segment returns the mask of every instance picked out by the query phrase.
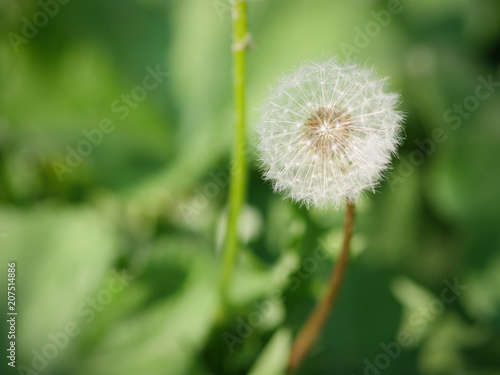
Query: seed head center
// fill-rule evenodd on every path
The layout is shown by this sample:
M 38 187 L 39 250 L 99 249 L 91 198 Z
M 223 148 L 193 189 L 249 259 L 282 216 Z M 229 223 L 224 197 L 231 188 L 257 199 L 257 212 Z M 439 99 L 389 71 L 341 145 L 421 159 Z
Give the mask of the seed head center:
M 346 112 L 340 109 L 333 107 L 319 107 L 313 111 L 304 124 L 304 136 L 313 150 L 325 155 L 330 155 L 343 148 L 350 131 L 349 125 L 352 124 L 352 117 Z

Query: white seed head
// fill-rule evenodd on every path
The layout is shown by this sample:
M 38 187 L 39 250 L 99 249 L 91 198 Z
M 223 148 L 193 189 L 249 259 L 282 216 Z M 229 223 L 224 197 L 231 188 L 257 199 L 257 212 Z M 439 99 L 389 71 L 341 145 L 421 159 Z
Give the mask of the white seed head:
M 298 70 L 283 77 L 271 91 L 261 111 L 261 116 L 256 128 L 259 138 L 257 149 L 261 160 L 265 178 L 272 181 L 275 191 L 284 193 L 290 198 L 307 206 L 337 207 L 347 199 L 353 203 L 365 188 L 373 189 L 379 182 L 395 151 L 400 139 L 402 116 L 395 108 L 399 100 L 398 94 L 387 93 L 385 80 L 376 78 L 372 69 L 353 64 L 341 64 L 335 58 L 318 63 L 312 62 L 302 65 Z

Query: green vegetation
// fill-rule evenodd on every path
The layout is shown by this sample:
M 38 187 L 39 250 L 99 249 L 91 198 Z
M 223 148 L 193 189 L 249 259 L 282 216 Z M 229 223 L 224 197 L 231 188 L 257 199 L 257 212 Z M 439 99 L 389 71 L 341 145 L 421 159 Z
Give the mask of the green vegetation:
M 230 3 L 223 0 L 150 0 L 42 2 L 58 5 L 45 10 L 35 1 L 0 2 L 0 257 L 0 313 L 7 314 L 7 262 L 16 261 L 16 369 L 9 368 L 3 355 L 1 374 L 100 375 L 258 375 L 283 374 L 291 342 L 322 293 L 341 244 L 343 212 L 310 210 L 281 199 L 261 177 L 253 145 L 252 124 L 274 78 L 307 59 L 333 55 L 370 62 L 381 76 L 391 76 L 390 89 L 402 94 L 406 139 L 390 173 L 375 194 L 368 193 L 357 206 L 350 264 L 337 304 L 321 336 L 296 374 L 444 375 L 449 374 L 499 375 L 500 371 L 500 171 L 498 166 L 500 134 L 500 4 L 496 1 L 333 1 L 265 0 L 248 2 L 248 26 L 255 44 L 246 54 L 246 105 L 249 144 L 247 200 L 241 213 L 238 254 L 227 293 L 228 306 L 221 315 L 222 297 L 220 293 L 229 184 L 234 130 Z M 0 338 L 0 349 L 6 354 L 8 321 L 4 314 Z

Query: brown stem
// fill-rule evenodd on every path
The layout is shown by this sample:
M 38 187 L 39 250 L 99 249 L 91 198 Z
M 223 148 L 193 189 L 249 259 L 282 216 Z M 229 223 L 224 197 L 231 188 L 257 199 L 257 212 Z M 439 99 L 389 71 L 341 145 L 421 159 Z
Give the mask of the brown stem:
M 287 372 L 290 373 L 298 368 L 304 359 L 319 335 L 337 298 L 339 291 L 347 266 L 349 255 L 349 246 L 353 231 L 354 217 L 354 205 L 347 201 L 346 206 L 344 229 L 344 235 L 342 247 L 340 255 L 331 273 L 326 293 L 322 299 L 317 305 L 293 343 L 288 362 Z

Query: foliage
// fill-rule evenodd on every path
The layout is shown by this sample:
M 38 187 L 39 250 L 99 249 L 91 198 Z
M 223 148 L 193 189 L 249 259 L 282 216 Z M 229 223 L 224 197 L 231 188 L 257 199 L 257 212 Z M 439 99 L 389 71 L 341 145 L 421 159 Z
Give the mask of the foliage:
M 242 248 L 230 292 L 230 308 L 221 310 L 219 280 L 232 133 L 230 15 L 223 1 L 174 1 L 144 0 L 67 2 L 16 54 L 7 36 L 10 31 L 22 35 L 23 17 L 30 20 L 40 8 L 36 1 L 0 2 L 0 234 L 1 286 L 7 281 L 7 261 L 17 261 L 17 364 L 33 368 L 32 361 L 74 321 L 78 330 L 43 367 L 42 374 L 281 374 L 290 342 L 322 291 L 340 241 L 342 212 L 302 209 L 274 194 L 269 183 L 263 182 L 251 143 L 249 196 L 240 225 Z M 391 173 L 374 194 L 368 194 L 359 205 L 350 268 L 338 303 L 325 331 L 298 374 L 363 374 L 368 365 L 383 364 L 384 349 L 407 332 L 407 343 L 380 374 L 468 374 L 491 375 L 500 373 L 500 264 L 498 227 L 500 207 L 498 153 L 500 7 L 497 1 L 397 1 L 263 1 L 249 3 L 249 27 L 256 45 L 248 55 L 248 123 L 254 123 L 270 83 L 283 72 L 295 68 L 305 59 L 332 55 L 370 62 L 382 76 L 391 76 L 390 89 L 401 93 L 406 137 Z M 144 78 L 158 68 L 169 74 L 142 100 L 133 100 L 145 85 Z M 451 302 L 444 302 L 446 283 L 465 285 Z M 6 353 L 6 322 L 3 318 L 0 348 Z M 88 156 L 81 156 L 83 140 L 92 144 Z M 58 176 L 56 164 L 70 168 Z M 1 312 L 7 311 L 6 298 L 0 299 Z M 4 356 L 2 373 L 11 373 Z

